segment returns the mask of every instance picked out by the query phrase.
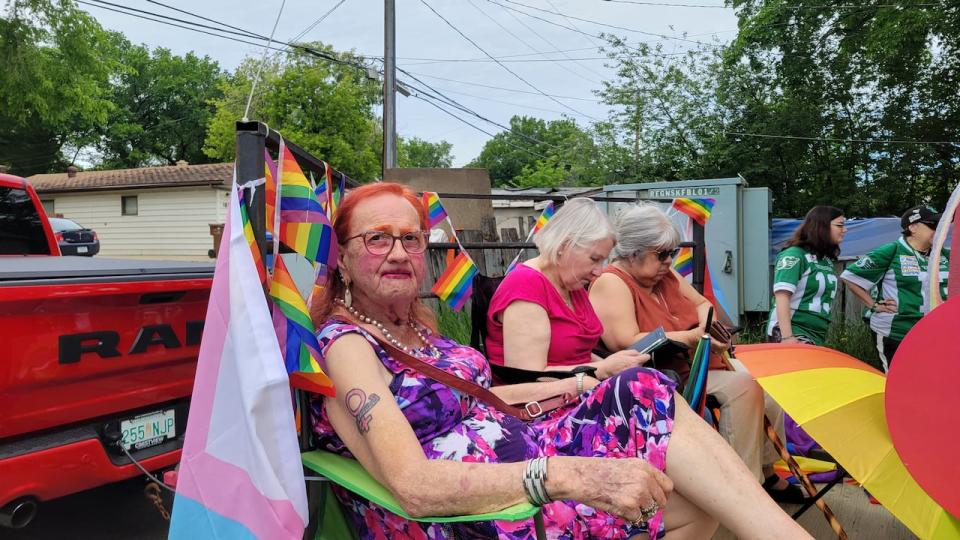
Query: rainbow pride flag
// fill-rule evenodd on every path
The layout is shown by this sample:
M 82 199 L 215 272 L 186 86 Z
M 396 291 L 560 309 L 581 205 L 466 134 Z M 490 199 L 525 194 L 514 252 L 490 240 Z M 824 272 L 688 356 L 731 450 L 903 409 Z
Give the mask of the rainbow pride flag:
M 278 210 L 276 206 L 277 194 L 277 166 L 265 148 L 264 152 L 265 166 L 265 209 L 266 229 L 272 235 L 276 235 L 276 223 Z
M 537 221 L 533 230 L 534 233 L 539 232 L 548 221 L 554 216 L 555 210 L 554 202 L 550 201 L 546 206 L 539 217 Z
M 297 288 L 282 257 L 277 257 L 269 292 L 274 304 L 273 309 L 273 321 L 286 369 L 293 379 L 295 374 L 300 380 L 297 387 L 330 396 L 334 395 L 333 384 L 323 372 L 317 360 L 320 356 L 315 330 L 304 299 Z
M 693 248 L 685 247 L 682 248 L 673 262 L 673 267 L 680 275 L 685 277 L 691 275 L 693 272 Z
M 328 190 L 329 182 L 328 177 L 330 173 L 330 166 L 324 161 L 324 166 L 326 171 L 323 180 L 316 183 L 315 194 L 322 208 L 326 211 L 328 199 Z
M 331 222 L 335 221 L 338 209 L 345 190 L 345 177 L 342 173 L 338 173 L 340 179 L 336 180 L 332 179 L 331 167 L 327 164 L 327 177 L 329 185 L 329 199 L 327 207 L 328 217 Z
M 466 251 L 461 250 L 455 259 L 438 279 L 431 290 L 435 294 L 455 311 L 461 310 L 472 293 L 472 283 L 474 276 L 478 273 L 478 269 Z
M 266 272 L 259 247 L 256 242 L 255 236 L 249 218 L 247 208 L 245 201 L 245 190 L 238 187 L 239 212 L 241 219 L 243 235 L 245 238 L 251 251 L 261 284 L 266 282 Z
M 437 193 L 435 192 L 423 192 L 422 197 L 423 205 L 426 209 L 428 213 L 429 223 L 430 229 L 436 226 L 441 222 L 448 217 L 448 215 L 443 206 Z
M 672 207 L 681 212 L 687 215 L 701 225 L 705 225 L 711 214 L 715 203 L 715 199 L 709 198 L 677 198 L 672 202 Z
M 280 210 L 279 233 L 279 241 L 306 258 L 312 263 L 328 264 L 336 261 L 338 250 L 332 226 L 310 183 L 305 176 L 289 150 L 284 146 L 282 150 L 279 201 Z

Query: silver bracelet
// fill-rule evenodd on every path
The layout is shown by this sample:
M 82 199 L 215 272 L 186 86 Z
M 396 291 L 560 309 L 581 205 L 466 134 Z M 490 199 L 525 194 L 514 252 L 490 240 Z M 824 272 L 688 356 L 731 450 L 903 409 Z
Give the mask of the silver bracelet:
M 545 484 L 547 477 L 547 465 L 548 457 L 539 457 L 527 461 L 523 477 L 524 490 L 527 497 L 531 504 L 538 506 L 543 506 L 551 501 L 546 489 Z
M 578 395 L 583 393 L 584 389 L 584 378 L 585 374 L 583 372 L 579 372 L 575 374 L 576 382 L 576 389 Z

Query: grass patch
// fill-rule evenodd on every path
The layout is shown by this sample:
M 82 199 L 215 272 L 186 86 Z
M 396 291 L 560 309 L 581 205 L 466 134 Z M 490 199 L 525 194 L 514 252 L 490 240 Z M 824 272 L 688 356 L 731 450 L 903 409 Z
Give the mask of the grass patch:
M 874 337 L 867 324 L 860 318 L 846 318 L 842 313 L 838 313 L 830 325 L 825 346 L 842 352 L 858 359 L 882 371 L 882 366 L 877 353 Z M 768 313 L 750 313 L 741 317 L 742 329 L 738 336 L 738 343 L 743 344 L 764 343 Z
M 466 306 L 458 312 L 454 311 L 445 304 L 441 303 L 435 310 L 437 317 L 438 329 L 440 334 L 452 339 L 461 344 L 469 345 L 471 336 L 471 317 L 469 307 Z
M 828 331 L 826 346 L 854 357 L 882 371 L 882 365 L 877 352 L 875 339 L 870 329 L 861 318 L 847 318 L 839 313 L 834 319 Z

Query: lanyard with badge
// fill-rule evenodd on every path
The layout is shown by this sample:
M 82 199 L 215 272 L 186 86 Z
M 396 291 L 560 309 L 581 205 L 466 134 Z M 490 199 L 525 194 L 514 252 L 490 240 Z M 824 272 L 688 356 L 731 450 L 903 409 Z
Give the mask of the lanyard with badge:
M 924 312 L 922 306 L 928 305 L 928 293 L 926 285 L 928 276 L 928 258 L 918 253 L 908 241 L 902 242 L 905 244 L 913 255 L 916 265 L 917 270 L 916 275 L 921 284 L 921 297 L 922 301 L 921 306 L 921 312 Z M 901 261 L 901 272 L 904 276 L 908 275 L 903 271 L 903 266 Z

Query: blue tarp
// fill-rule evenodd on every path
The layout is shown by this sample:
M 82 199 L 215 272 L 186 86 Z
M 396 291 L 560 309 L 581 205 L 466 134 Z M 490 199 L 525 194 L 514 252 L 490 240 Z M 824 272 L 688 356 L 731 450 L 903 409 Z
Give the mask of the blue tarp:
M 846 221 L 847 231 L 841 246 L 841 258 L 856 258 L 883 244 L 896 240 L 901 235 L 900 218 L 890 217 L 885 218 L 851 219 Z M 802 221 L 801 219 L 773 218 L 770 235 L 770 264 L 774 263 L 777 255 Z

